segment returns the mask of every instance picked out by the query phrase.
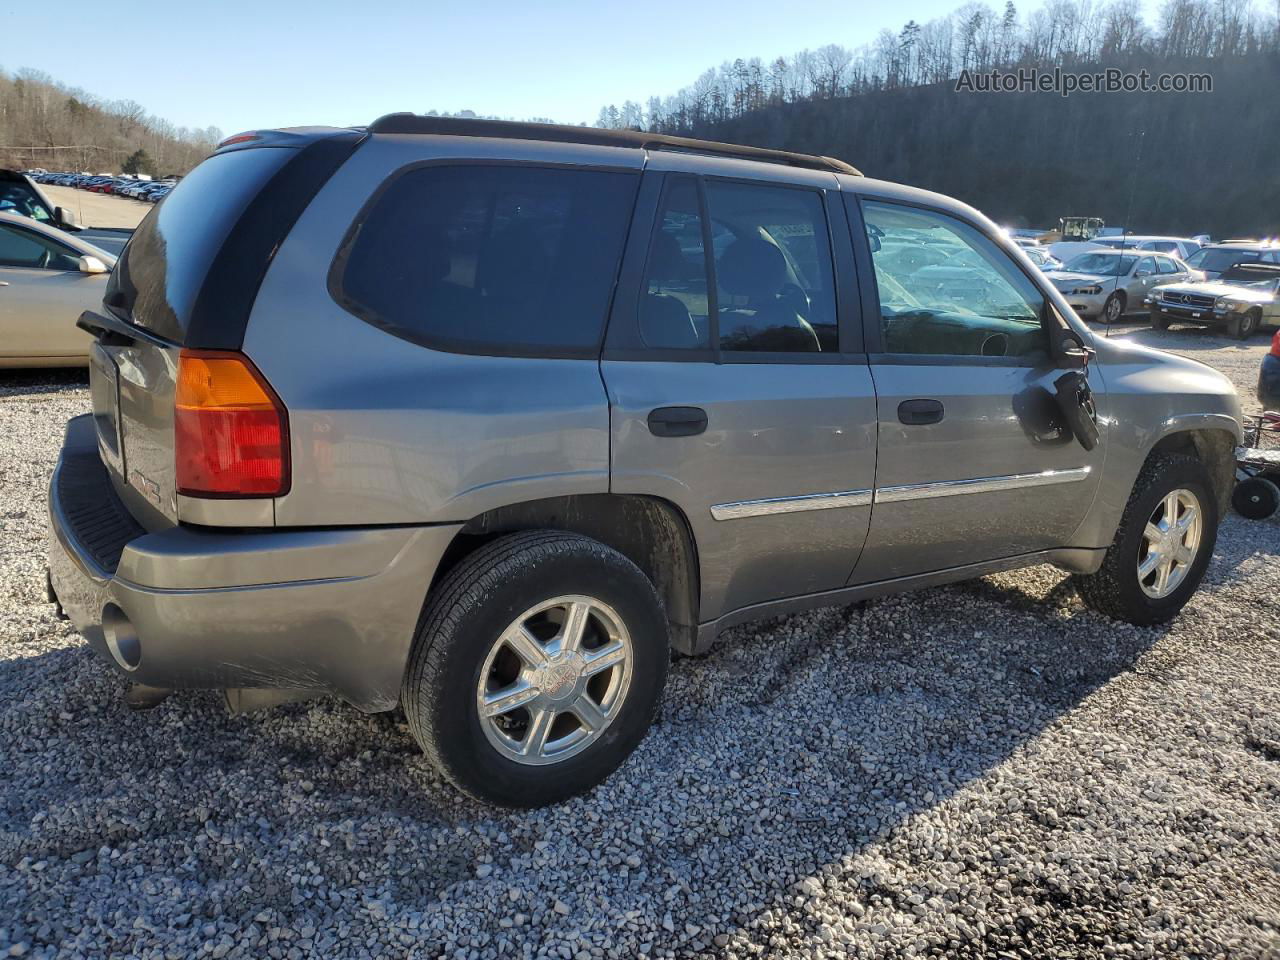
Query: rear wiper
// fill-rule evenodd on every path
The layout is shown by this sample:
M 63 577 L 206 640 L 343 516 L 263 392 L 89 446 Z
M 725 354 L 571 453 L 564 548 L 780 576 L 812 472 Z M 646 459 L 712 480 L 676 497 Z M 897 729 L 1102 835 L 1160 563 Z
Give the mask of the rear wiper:
M 78 319 L 75 325 L 91 334 L 104 346 L 126 346 L 136 344 L 142 339 L 137 330 L 130 324 L 113 316 L 100 314 L 92 311 L 84 311 Z

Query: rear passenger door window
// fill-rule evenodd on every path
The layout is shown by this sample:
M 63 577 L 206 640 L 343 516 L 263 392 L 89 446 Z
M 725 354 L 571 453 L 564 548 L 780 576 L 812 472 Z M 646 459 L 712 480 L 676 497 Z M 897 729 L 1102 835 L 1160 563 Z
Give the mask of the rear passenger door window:
M 639 309 L 640 336 L 644 346 L 655 349 L 717 349 L 724 358 L 746 353 L 795 354 L 838 353 L 839 343 L 831 239 L 822 194 L 814 190 L 708 179 L 701 197 L 697 178 L 677 175 L 667 181 L 649 250 Z
M 715 275 L 719 326 L 718 335 L 720 350 L 730 352 L 820 353 L 838 351 L 838 339 L 830 239 L 821 195 L 810 190 L 711 180 L 706 184 L 708 213 L 714 227 Z
M 357 315 L 399 336 L 434 347 L 471 353 L 593 357 L 598 351 L 639 178 L 629 172 L 492 164 L 418 167 L 400 175 L 375 198 L 335 265 L 338 301 Z

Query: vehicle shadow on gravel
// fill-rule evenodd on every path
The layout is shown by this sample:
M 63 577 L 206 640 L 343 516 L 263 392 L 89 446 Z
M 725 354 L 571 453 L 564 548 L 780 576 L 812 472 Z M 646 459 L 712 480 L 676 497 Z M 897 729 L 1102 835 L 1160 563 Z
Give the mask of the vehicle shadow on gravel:
M 25 394 L 45 394 L 52 391 L 71 390 L 82 390 L 88 383 L 88 368 L 51 368 L 30 370 L 10 370 L 0 369 L 0 396 L 15 396 Z
M 113 879 L 121 869 L 158 889 L 180 867 L 183 896 L 151 906 L 147 923 L 180 932 L 215 916 L 246 926 L 265 909 L 279 925 L 325 927 L 350 914 L 392 925 L 417 920 L 406 935 L 420 945 L 441 942 L 429 922 L 544 944 L 589 926 L 632 923 L 638 938 L 685 954 L 761 937 L 747 922 L 766 911 L 791 909 L 797 885 L 837 866 L 860 877 L 858 896 L 911 910 L 917 891 L 896 880 L 878 853 L 912 818 L 946 803 L 971 808 L 982 798 L 957 799 L 969 785 L 1016 754 L 1092 692 L 1126 671 L 1162 636 L 1159 631 L 1122 628 L 1082 611 L 1059 573 L 1040 569 L 843 608 L 830 608 L 733 630 L 705 657 L 676 661 L 660 719 L 636 755 L 589 796 L 538 812 L 505 812 L 473 804 L 442 782 L 417 749 L 398 714 L 366 716 L 332 699 L 228 718 L 214 694 L 181 693 L 150 713 L 132 714 L 120 702 L 122 684 L 50 613 L 34 630 L 62 632 L 65 648 L 1 662 L 0 766 L 25 787 L 0 798 L 0 861 L 12 871 L 4 913 L 72 916 L 138 910 Z M 145 932 L 119 929 L 119 950 Z M 499 924 L 518 913 L 527 918 L 520 931 Z

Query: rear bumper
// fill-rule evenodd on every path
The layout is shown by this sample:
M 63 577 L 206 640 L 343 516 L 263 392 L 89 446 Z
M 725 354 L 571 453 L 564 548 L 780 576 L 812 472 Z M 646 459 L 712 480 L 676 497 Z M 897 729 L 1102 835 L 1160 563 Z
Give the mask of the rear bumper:
M 92 419 L 87 416 L 71 420 L 49 491 L 49 560 L 51 584 L 67 615 L 102 657 L 130 681 L 165 688 L 287 688 L 333 692 L 367 711 L 391 709 L 398 702 L 400 682 L 428 584 L 458 525 L 314 530 L 226 531 L 181 526 L 148 534 L 125 511 L 98 456 Z

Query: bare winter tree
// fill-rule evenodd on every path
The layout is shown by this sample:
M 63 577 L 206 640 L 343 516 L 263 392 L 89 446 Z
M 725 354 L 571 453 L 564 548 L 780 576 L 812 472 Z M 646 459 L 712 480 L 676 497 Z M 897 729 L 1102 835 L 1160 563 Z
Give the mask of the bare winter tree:
M 143 150 L 162 173 L 185 173 L 211 151 L 221 134 L 214 128 L 197 131 L 175 130 L 171 124 L 148 116 L 141 105 L 132 101 L 106 103 L 83 91 L 59 85 L 49 75 L 28 69 L 12 74 L 0 70 L 0 166 L 117 172 L 128 157 Z

